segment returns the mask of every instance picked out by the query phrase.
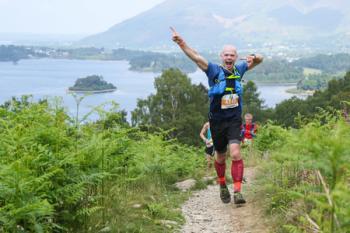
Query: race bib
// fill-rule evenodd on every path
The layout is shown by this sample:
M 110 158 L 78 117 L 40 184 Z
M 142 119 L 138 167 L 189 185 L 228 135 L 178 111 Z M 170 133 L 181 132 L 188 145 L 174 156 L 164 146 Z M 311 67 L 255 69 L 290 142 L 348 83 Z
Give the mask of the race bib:
M 221 100 L 221 109 L 225 109 L 234 108 L 239 106 L 239 96 L 236 94 L 227 94 L 223 96 Z

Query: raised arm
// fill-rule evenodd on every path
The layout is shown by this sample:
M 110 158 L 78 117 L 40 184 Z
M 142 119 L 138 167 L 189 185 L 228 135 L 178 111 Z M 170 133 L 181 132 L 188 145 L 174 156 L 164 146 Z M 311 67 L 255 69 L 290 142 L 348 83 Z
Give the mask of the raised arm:
M 259 64 L 263 62 L 263 56 L 260 54 L 252 54 L 246 57 L 248 65 L 248 70 L 251 70 L 252 69 Z
M 204 71 L 206 71 L 208 67 L 208 61 L 204 58 L 197 52 L 193 49 L 188 46 L 183 39 L 176 31 L 173 27 L 170 27 L 170 28 L 172 32 L 172 40 L 179 45 L 179 46 L 183 51 L 192 61 L 196 63 L 199 68 Z

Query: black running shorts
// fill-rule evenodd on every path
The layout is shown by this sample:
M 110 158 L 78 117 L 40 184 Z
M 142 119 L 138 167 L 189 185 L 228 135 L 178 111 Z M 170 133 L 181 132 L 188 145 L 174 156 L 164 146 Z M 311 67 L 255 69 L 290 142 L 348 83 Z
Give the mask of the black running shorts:
M 208 155 L 213 156 L 214 154 L 214 146 L 209 146 L 211 147 L 206 147 L 205 150 L 206 155 Z
M 242 120 L 240 117 L 239 119 L 231 118 L 232 119 L 219 120 L 221 121 L 214 120 L 210 120 L 210 127 L 214 146 L 216 151 L 220 153 L 225 153 L 227 150 L 227 145 L 233 143 L 240 144 L 241 140 L 241 128 Z

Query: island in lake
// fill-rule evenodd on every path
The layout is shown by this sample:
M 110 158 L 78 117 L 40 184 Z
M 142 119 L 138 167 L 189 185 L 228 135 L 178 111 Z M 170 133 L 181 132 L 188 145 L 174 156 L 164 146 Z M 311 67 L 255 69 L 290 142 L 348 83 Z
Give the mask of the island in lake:
M 71 92 L 83 93 L 86 92 L 98 93 L 111 92 L 115 91 L 117 89 L 114 85 L 103 80 L 103 77 L 98 75 L 91 75 L 84 78 L 80 78 L 76 80 L 76 81 L 74 85 L 75 86 L 69 87 L 68 91 Z

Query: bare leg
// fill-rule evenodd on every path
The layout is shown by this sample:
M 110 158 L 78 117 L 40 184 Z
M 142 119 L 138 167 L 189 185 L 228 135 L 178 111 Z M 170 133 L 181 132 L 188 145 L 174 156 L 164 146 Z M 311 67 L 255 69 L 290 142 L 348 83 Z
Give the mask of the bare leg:
M 230 155 L 233 161 L 241 160 L 242 159 L 240 151 L 240 144 L 235 143 L 231 143 L 229 146 L 230 151 Z
M 212 157 L 210 155 L 206 154 L 207 166 L 207 171 L 209 172 L 212 166 Z

